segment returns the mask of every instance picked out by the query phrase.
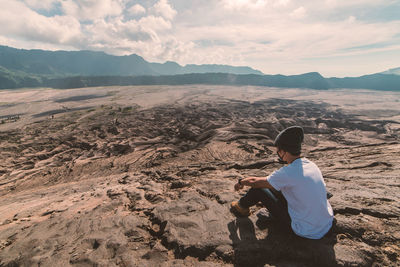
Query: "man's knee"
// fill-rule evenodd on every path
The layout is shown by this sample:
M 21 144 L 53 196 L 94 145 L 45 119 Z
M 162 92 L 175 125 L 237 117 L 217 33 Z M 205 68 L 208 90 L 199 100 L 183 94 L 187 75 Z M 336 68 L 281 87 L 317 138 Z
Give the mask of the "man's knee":
M 255 197 L 260 200 L 266 196 L 266 193 L 264 192 L 262 188 L 252 188 L 248 191 L 248 195 L 249 194 Z
M 261 189 L 262 188 L 250 188 L 248 191 L 249 193 L 258 194 L 260 193 Z
M 272 190 L 266 188 L 262 188 L 264 189 L 261 189 L 261 193 L 263 197 L 263 198 L 267 198 L 270 199 L 275 202 L 278 202 L 279 200 L 276 195 L 272 192 Z
M 252 188 L 248 191 L 247 195 L 248 194 L 260 201 L 267 200 L 265 199 L 271 200 L 274 202 L 278 202 L 278 201 L 277 197 L 273 194 L 271 190 L 264 188 Z

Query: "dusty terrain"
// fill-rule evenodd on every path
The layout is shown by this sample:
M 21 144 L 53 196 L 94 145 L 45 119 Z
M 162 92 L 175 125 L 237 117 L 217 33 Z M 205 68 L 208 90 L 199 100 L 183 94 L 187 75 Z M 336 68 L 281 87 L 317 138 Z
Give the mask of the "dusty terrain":
M 334 90 L 324 91 L 251 87 L 200 86 L 150 87 L 109 87 L 66 90 L 32 90 L 0 91 L 0 232 L 0 266 L 398 266 L 400 259 L 400 179 L 400 93 L 357 90 Z M 337 222 L 332 233 L 320 240 L 306 240 L 286 235 L 272 222 L 258 222 L 256 212 L 263 207 L 255 207 L 250 218 L 235 218 L 229 211 L 229 203 L 245 192 L 234 192 L 233 187 L 238 177 L 265 176 L 279 167 L 272 142 L 278 132 L 290 125 L 301 125 L 306 133 L 304 155 L 318 164 L 325 178 Z

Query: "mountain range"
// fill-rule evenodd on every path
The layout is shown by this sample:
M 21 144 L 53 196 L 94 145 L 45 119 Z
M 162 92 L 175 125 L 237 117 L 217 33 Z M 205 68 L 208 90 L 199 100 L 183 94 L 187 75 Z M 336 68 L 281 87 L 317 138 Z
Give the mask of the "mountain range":
M 112 56 L 102 52 L 86 51 L 54 51 L 17 49 L 5 46 L 0 46 L 0 89 L 8 89 L 28 87 L 77 88 L 82 87 L 116 85 L 139 85 L 164 84 L 168 85 L 191 84 L 212 84 L 268 86 L 294 88 L 328 89 L 335 88 L 358 88 L 380 90 L 400 91 L 400 68 L 390 70 L 380 73 L 357 77 L 337 78 L 326 78 L 316 72 L 288 76 L 282 75 L 265 75 L 261 72 L 245 66 L 239 67 L 224 65 L 197 65 L 191 64 L 182 66 L 174 62 L 156 63 L 148 62 L 141 57 L 134 54 L 127 56 Z
M 0 66 L 9 70 L 39 75 L 56 76 L 60 77 L 65 76 L 77 76 L 75 75 L 88 76 L 115 75 L 120 76 L 155 75 L 172 75 L 192 73 L 203 73 L 216 72 L 238 74 L 262 74 L 262 72 L 253 69 L 249 67 L 236 67 L 225 65 L 197 65 L 191 64 L 182 66 L 174 62 L 168 61 L 164 63 L 152 63 L 148 62 L 141 57 L 134 54 L 126 56 L 115 56 L 109 55 L 103 52 L 87 51 L 54 51 L 17 49 L 0 45 Z
M 392 68 L 394 69 L 390 69 L 386 71 L 382 72 L 382 74 L 391 74 L 400 75 L 400 68 Z

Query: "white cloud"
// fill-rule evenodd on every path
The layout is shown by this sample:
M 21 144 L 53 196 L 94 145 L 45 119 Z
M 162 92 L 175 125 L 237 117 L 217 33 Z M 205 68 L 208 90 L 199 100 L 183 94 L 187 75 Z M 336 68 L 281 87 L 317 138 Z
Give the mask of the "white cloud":
M 72 43 L 81 37 L 80 26 L 79 21 L 72 17 L 64 16 L 54 16 L 49 18 L 41 15 L 33 11 L 20 2 L 16 1 L 3 0 L 3 2 L 7 8 L 0 9 L 0 23 L 3 27 L 0 27 L 0 34 L 11 37 L 36 41 L 41 41 L 45 43 L 62 44 L 67 44 Z M 18 14 L 18 19 L 14 19 L 16 18 L 15 14 Z
M 279 0 L 275 1 L 274 5 L 277 6 L 286 6 L 290 4 L 291 2 L 291 0 Z
M 268 2 L 266 1 L 268 0 L 223 0 L 222 2 L 224 7 L 228 9 L 239 9 L 237 10 L 244 9 L 253 9 L 262 8 L 266 6 Z
M 137 4 L 133 5 L 133 6 L 128 9 L 130 10 L 128 10 L 130 14 L 134 15 L 138 15 L 146 13 L 146 9 L 141 5 L 140 4 Z
M 103 0 L 99 1 L 79 1 L 66 0 L 61 3 L 65 15 L 48 17 L 40 15 L 22 2 L 6 0 L 7 9 L 0 9 L 0 40 L 1 44 L 27 48 L 40 47 L 49 49 L 71 47 L 78 49 L 88 49 L 101 50 L 109 53 L 121 55 L 125 54 L 136 53 L 152 60 L 168 59 L 169 56 L 178 57 L 187 45 L 164 33 L 172 28 L 172 22 L 165 17 L 172 18 L 177 11 L 168 8 L 169 4 L 165 1 L 158 2 L 152 7 L 154 15 L 142 16 L 139 20 L 126 18 L 122 14 L 123 6 L 120 1 Z M 136 10 L 140 10 L 140 6 L 136 5 Z M 17 20 L 14 14 L 20 14 Z
M 148 16 L 140 19 L 138 22 L 142 28 L 143 27 L 145 29 L 150 29 L 155 31 L 159 31 L 159 32 L 170 29 L 171 27 L 171 22 L 167 20 L 166 20 L 162 17 Z
M 325 0 L 325 5 L 330 8 L 344 7 L 359 6 L 371 6 L 380 5 L 386 2 L 389 2 L 386 0 L 353 0 L 349 1 L 337 0 Z
M 297 8 L 290 13 L 290 16 L 296 19 L 300 19 L 305 17 L 306 15 L 306 9 L 302 6 L 298 8 Z
M 123 10 L 123 5 L 122 1 L 116 0 L 62 0 L 61 4 L 65 14 L 71 16 L 80 20 L 93 20 L 100 19 L 104 18 L 108 16 L 116 16 L 121 14 Z
M 153 60 L 157 61 L 164 60 L 169 60 L 170 56 L 178 58 L 182 51 L 186 51 L 184 47 L 191 46 L 178 41 L 168 33 L 172 28 L 172 18 L 176 15 L 176 11 L 170 7 L 167 1 L 160 1 L 149 7 L 149 15 L 143 15 L 139 18 L 132 18 L 128 16 L 133 13 L 142 13 L 147 11 L 140 5 L 135 5 L 129 9 L 127 13 L 128 17 L 125 17 L 123 13 L 119 11 L 112 15 L 110 13 L 100 12 L 103 9 L 99 8 L 98 15 L 87 16 L 74 10 L 77 4 L 71 1 L 68 3 L 73 3 L 72 8 L 68 13 L 73 14 L 83 20 L 92 19 L 91 23 L 81 23 L 82 31 L 86 37 L 79 44 L 80 48 L 87 49 L 99 50 L 118 55 L 124 55 L 134 53 L 138 54 L 144 57 L 148 60 Z
M 349 23 L 354 23 L 356 21 L 356 17 L 354 16 L 349 16 L 347 20 Z
M 159 42 L 160 39 L 158 35 L 161 32 L 170 28 L 172 24 L 161 17 L 147 16 L 149 17 L 144 17 L 139 20 L 131 20 L 127 21 L 123 20 L 123 17 L 117 17 L 107 20 L 97 20 L 92 24 L 84 26 L 85 35 L 91 38 L 87 40 L 87 46 L 94 46 L 98 47 L 100 43 L 104 47 L 108 47 L 112 48 L 117 42 L 124 41 L 125 43 L 134 42 Z
M 168 20 L 171 20 L 176 16 L 177 12 L 174 8 L 172 8 L 170 4 L 169 5 L 168 0 L 160 0 L 152 7 L 152 11 L 157 15 L 161 15 L 163 17 Z

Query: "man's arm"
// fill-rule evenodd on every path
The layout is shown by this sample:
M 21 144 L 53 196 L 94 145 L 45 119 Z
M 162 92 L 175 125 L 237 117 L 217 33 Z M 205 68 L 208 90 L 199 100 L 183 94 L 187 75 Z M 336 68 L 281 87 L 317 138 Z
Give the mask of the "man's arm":
M 249 186 L 253 188 L 263 188 L 274 189 L 270 184 L 265 177 L 250 177 L 248 178 L 243 179 L 240 181 L 240 185 L 238 182 L 235 186 L 235 190 L 239 190 L 240 189 L 244 187 L 242 186 Z

